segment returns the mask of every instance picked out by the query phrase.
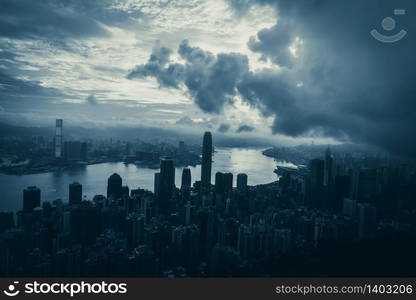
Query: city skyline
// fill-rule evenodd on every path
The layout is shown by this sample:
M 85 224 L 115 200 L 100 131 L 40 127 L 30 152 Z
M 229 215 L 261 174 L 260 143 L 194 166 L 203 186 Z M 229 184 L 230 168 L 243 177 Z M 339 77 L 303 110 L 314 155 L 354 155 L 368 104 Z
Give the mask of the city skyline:
M 386 283 L 416 276 L 416 101 L 415 17 L 416 2 L 411 0 L 84 0 L 0 0 L 0 276 L 17 280 L 0 289 L 7 295 L 19 294 L 27 278 L 43 279 L 45 289 L 49 278 L 88 279 L 103 278 L 101 289 L 109 278 L 140 279 L 136 288 L 148 278 L 235 278 L 235 283 L 224 281 L 224 298 L 239 297 L 237 291 L 253 290 L 247 296 L 279 296 L 287 293 L 280 279 L 289 277 L 302 287 L 332 288 L 335 295 L 343 289 L 331 283 L 348 277 L 355 279 L 352 294 L 384 294 Z M 236 278 L 259 278 L 277 280 L 260 292 Z M 413 286 L 400 281 L 396 293 L 411 294 Z M 163 289 L 176 296 L 173 288 L 190 288 L 188 280 Z M 371 277 L 383 278 L 372 285 Z
M 160 169 L 154 173 L 154 192 L 149 191 L 139 186 L 128 187 L 117 172 L 108 177 L 106 197 L 103 193 L 84 198 L 82 183 L 67 182 L 68 203 L 58 199 L 42 199 L 42 190 L 35 186 L 29 186 L 23 190 L 22 209 L 16 212 L 0 212 L 0 240 L 5 241 L 0 248 L 0 276 L 124 276 L 147 277 L 247 277 L 332 275 L 365 276 L 412 275 L 412 263 L 408 261 L 410 267 L 394 264 L 395 259 L 405 244 L 411 254 L 415 245 L 411 237 L 415 224 L 406 216 L 414 214 L 414 196 L 416 183 L 416 170 L 414 165 L 388 160 L 382 157 L 362 156 L 355 153 L 334 154 L 329 147 L 310 161 L 307 166 L 295 165 L 284 167 L 277 166 L 274 171 L 278 176 L 274 182 L 249 186 L 247 174 L 217 171 L 211 183 L 213 138 L 210 132 L 205 132 L 201 142 L 201 177 L 192 179 L 191 169 L 184 165 L 179 186 L 175 186 L 175 174 L 174 157 L 160 156 Z M 57 158 L 54 144 L 49 155 L 54 164 L 75 163 L 71 159 L 65 163 L 65 156 Z M 384 269 L 377 268 L 372 257 L 376 249 L 384 260 Z M 362 257 L 348 257 L 347 253 L 361 248 Z M 185 142 L 179 142 L 180 156 L 187 151 Z M 334 257 L 324 254 L 336 248 Z M 59 128 L 61 142 L 66 139 Z M 24 236 L 24 242 L 12 242 Z M 285 269 L 288 262 L 294 271 Z M 316 259 L 321 269 L 315 268 Z M 387 248 L 380 251 L 380 244 Z M 410 259 L 406 253 L 402 259 Z M 384 251 L 392 256 L 386 258 Z

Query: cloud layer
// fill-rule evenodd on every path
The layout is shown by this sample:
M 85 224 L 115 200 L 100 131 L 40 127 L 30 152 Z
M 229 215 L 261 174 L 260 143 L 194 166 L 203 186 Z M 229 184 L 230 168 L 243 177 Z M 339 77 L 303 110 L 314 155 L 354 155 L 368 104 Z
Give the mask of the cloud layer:
M 220 113 L 226 104 L 232 104 L 237 97 L 260 111 L 264 117 L 274 117 L 272 132 L 295 137 L 310 136 L 324 136 L 374 145 L 395 153 L 416 156 L 416 142 L 413 131 L 416 118 L 415 88 L 414 84 L 416 61 L 413 51 L 415 47 L 415 38 L 409 35 L 397 44 L 384 44 L 372 38 L 368 32 L 373 28 L 380 28 L 380 21 L 386 16 L 392 15 L 394 8 L 402 7 L 410 11 L 416 7 L 413 1 L 398 1 L 393 8 L 390 1 L 354 1 L 350 2 L 322 0 L 316 1 L 272 1 L 261 0 L 257 1 L 230 1 L 230 5 L 240 18 L 254 5 L 268 5 L 278 13 L 277 23 L 272 27 L 263 29 L 248 40 L 247 45 L 251 51 L 260 54 L 260 59 L 276 66 L 253 71 L 249 69 L 248 56 L 235 53 L 212 53 L 191 45 L 185 40 L 180 44 L 177 52 L 183 63 L 171 62 L 172 50 L 158 66 L 155 73 L 143 72 L 152 62 L 151 57 L 147 64 L 137 66 L 129 77 L 154 76 L 162 87 L 185 88 L 199 108 L 208 113 Z M 415 19 L 404 15 L 397 20 L 399 25 L 410 32 L 415 29 Z M 156 48 L 151 56 L 159 54 Z
M 178 53 L 181 59 L 185 61 L 183 64 L 177 63 L 170 63 L 171 50 L 160 46 L 155 47 L 147 63 L 143 65 L 136 66 L 127 76 L 129 79 L 146 77 L 151 76 L 156 78 L 161 87 L 169 87 L 178 88 L 183 84 L 196 103 L 203 111 L 210 113 L 219 113 L 225 104 L 233 102 L 233 98 L 236 94 L 236 85 L 241 80 L 242 76 L 248 72 L 248 60 L 246 56 L 235 53 L 223 53 L 215 55 L 198 47 L 192 47 L 186 39 L 179 46 Z

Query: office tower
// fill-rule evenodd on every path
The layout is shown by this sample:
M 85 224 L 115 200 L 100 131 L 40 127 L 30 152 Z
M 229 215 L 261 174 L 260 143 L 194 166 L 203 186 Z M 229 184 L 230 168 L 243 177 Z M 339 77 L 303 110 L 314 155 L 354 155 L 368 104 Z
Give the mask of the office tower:
M 223 194 L 225 190 L 224 183 L 224 174 L 221 172 L 217 172 L 215 175 L 215 193 L 218 194 Z
M 310 161 L 310 198 L 311 206 L 317 208 L 323 208 L 324 198 L 323 192 L 324 174 L 324 160 L 318 159 L 314 159 Z
M 81 203 L 82 199 L 82 186 L 80 183 L 76 182 L 69 184 L 69 204 L 72 205 Z
M 185 203 L 186 203 L 190 200 L 191 180 L 191 170 L 188 168 L 184 168 L 182 172 L 181 185 L 181 198 L 182 204 Z
M 182 172 L 181 185 L 181 187 L 186 187 L 190 188 L 191 186 L 191 170 L 188 168 L 184 168 Z
M 333 177 L 333 160 L 329 146 L 328 147 L 325 154 L 324 167 L 324 184 L 325 186 L 329 186 L 332 185 Z
M 107 197 L 108 199 L 111 195 L 112 196 L 116 199 L 120 198 L 122 194 L 122 178 L 116 172 L 109 177 L 107 187 Z
M 224 173 L 224 183 L 225 191 L 226 193 L 230 193 L 232 191 L 233 183 L 233 174 L 231 173 Z
M 215 178 L 215 193 L 225 195 L 231 192 L 233 183 L 233 177 L 232 173 L 225 173 L 217 172 Z
M 212 157 L 212 137 L 210 132 L 205 132 L 204 135 L 203 139 L 202 156 L 201 177 L 201 185 L 202 191 L 206 192 L 210 190 L 211 180 Z
M 54 157 L 57 159 L 62 159 L 63 157 L 63 120 L 61 119 L 56 119 L 56 124 L 54 140 Z
M 167 215 L 170 213 L 170 202 L 173 196 L 175 185 L 175 171 L 174 167 L 173 160 L 169 158 L 162 158 L 160 167 L 159 188 L 159 197 L 158 195 L 159 200 L 158 205 L 159 203 L 159 213 Z
M 154 190 L 155 198 L 158 198 L 160 186 L 160 173 L 158 172 L 154 174 Z
M 40 205 L 41 193 L 40 189 L 35 186 L 30 186 L 23 190 L 23 211 L 32 211 L 35 207 L 39 207 Z
M 247 187 L 248 178 L 247 174 L 243 173 L 241 173 L 237 175 L 237 189 L 240 191 L 245 191 Z

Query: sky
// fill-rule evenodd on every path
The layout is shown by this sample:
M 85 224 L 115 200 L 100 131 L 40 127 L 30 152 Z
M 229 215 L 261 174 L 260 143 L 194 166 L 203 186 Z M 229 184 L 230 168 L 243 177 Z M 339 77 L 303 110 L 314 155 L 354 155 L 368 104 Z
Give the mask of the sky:
M 316 141 L 322 143 L 350 142 L 368 144 L 395 153 L 414 157 L 416 153 L 414 128 L 416 118 L 415 89 L 415 14 L 416 2 L 409 0 L 353 0 L 163 0 L 159 1 L 119 0 L 1 0 L 0 5 L 0 123 L 49 125 L 57 118 L 63 118 L 66 124 L 89 126 L 146 126 L 187 130 L 209 130 L 228 135 L 266 137 L 288 143 Z M 382 43 L 369 35 L 372 28 L 388 36 L 405 29 L 408 35 L 396 43 Z M 380 22 L 386 17 L 393 17 L 396 27 L 390 31 L 383 28 Z M 405 9 L 405 15 L 393 15 L 393 9 Z

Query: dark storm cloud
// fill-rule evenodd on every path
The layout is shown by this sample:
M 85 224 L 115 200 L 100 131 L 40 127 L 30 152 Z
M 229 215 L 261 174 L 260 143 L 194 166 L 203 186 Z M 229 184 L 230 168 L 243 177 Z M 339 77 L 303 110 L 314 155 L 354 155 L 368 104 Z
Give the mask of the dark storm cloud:
M 128 75 L 127 78 L 131 79 L 136 78 L 155 77 L 161 86 L 168 87 L 178 88 L 180 83 L 183 78 L 184 67 L 179 64 L 169 64 L 170 57 L 172 53 L 171 49 L 158 45 L 153 49 L 153 50 L 147 63 L 143 65 L 136 66 Z
M 294 59 L 289 50 L 289 46 L 295 42 L 296 36 L 293 35 L 290 24 L 281 24 L 279 23 L 277 31 L 277 25 L 270 28 L 263 29 L 257 33 L 257 37 L 251 37 L 247 45 L 251 51 L 262 54 L 260 59 L 265 61 L 270 60 L 274 63 L 286 67 L 292 67 Z
M 248 132 L 252 132 L 254 129 L 255 128 L 248 125 L 242 125 L 238 127 L 236 131 L 236 133 Z
M 301 48 L 301 62 L 290 70 L 274 73 L 266 72 L 250 73 L 239 84 L 239 90 L 249 102 L 259 107 L 266 115 L 271 114 L 275 116 L 272 131 L 293 136 L 313 133 L 377 145 L 393 152 L 416 156 L 416 146 L 413 130 L 416 118 L 415 88 L 413 82 L 415 75 L 416 62 L 413 52 L 415 45 L 415 20 L 410 14 L 416 7 L 414 1 L 361 1 L 285 1 L 260 1 L 230 1 L 231 6 L 240 14 L 248 9 L 246 5 L 261 4 L 270 4 L 277 12 L 279 16 L 278 24 L 270 28 L 261 30 L 248 44 L 252 50 L 256 51 L 266 58 L 282 66 L 282 54 L 293 42 L 293 37 L 300 37 L 304 43 Z M 383 30 L 380 25 L 381 20 L 388 16 L 395 17 L 398 26 L 393 33 L 403 29 L 408 30 L 408 35 L 400 42 L 393 44 L 383 44 L 370 37 L 369 31 L 375 28 L 384 34 L 392 34 Z M 408 10 L 406 16 L 394 16 L 393 11 L 396 7 Z M 298 81 L 304 86 L 300 88 L 295 87 Z M 276 47 L 284 49 L 275 52 Z
M 19 0 L 2 0 L 0 3 L 0 36 L 3 36 L 16 39 L 27 39 L 44 38 L 54 40 L 68 38 L 78 38 L 108 35 L 108 33 L 97 21 L 86 14 L 75 10 L 58 2 L 42 0 L 37 1 Z
M 229 131 L 230 127 L 230 125 L 228 124 L 223 123 L 221 124 L 220 125 L 217 130 L 218 132 L 225 133 Z
M 185 40 L 179 47 L 179 54 L 186 63 L 174 65 L 182 71 L 175 73 L 175 89 L 183 84 L 201 110 L 210 113 L 218 113 L 226 103 L 232 103 L 234 96 L 240 96 L 242 100 L 259 109 L 265 117 L 274 117 L 272 132 L 292 136 L 322 136 L 375 145 L 395 153 L 416 156 L 416 141 L 413 129 L 416 121 L 416 109 L 414 79 L 416 75 L 415 42 L 416 20 L 410 13 L 416 9 L 415 1 L 380 1 L 372 0 L 360 1 L 301 0 L 297 1 L 278 0 L 238 1 L 229 1 L 240 16 L 254 4 L 267 5 L 276 10 L 278 17 L 276 25 L 260 31 L 247 42 L 250 49 L 261 55 L 261 59 L 269 61 L 283 68 L 249 71 L 246 56 L 222 53 L 214 55 L 197 47 L 191 47 Z M 385 34 L 392 34 L 382 30 L 380 23 L 385 16 L 395 17 L 398 25 L 394 33 L 403 28 L 409 33 L 401 42 L 391 44 L 382 43 L 372 38 L 369 32 L 374 28 Z M 169 71 L 170 63 L 158 67 L 156 73 L 147 76 L 154 76 L 161 86 L 168 86 L 161 77 L 173 74 Z M 298 45 L 298 58 L 294 57 L 288 49 L 298 39 L 303 43 Z M 403 8 L 407 10 L 406 16 L 394 16 L 392 10 L 396 8 Z
M 290 88 L 290 80 L 277 90 L 270 86 L 266 95 L 256 90 L 254 94 L 259 96 L 259 102 L 268 109 L 277 113 L 272 130 L 289 135 L 297 135 L 313 131 L 336 137 L 349 137 L 353 140 L 377 145 L 397 153 L 416 156 L 416 143 L 411 129 L 416 119 L 415 89 L 414 84 L 416 62 L 414 57 L 415 39 L 411 34 L 415 29 L 415 19 L 409 15 L 416 7 L 414 1 L 396 1 L 393 6 L 392 1 L 354 1 L 347 4 L 342 1 L 277 1 L 277 9 L 282 24 L 291 23 L 291 36 L 300 36 L 304 41 L 304 63 L 292 72 L 292 87 L 298 79 L 303 82 L 304 87 L 300 89 Z M 394 33 L 403 28 L 410 33 L 405 39 L 395 44 L 384 44 L 377 41 L 368 34 L 371 29 L 376 28 L 384 34 L 392 34 L 381 29 L 380 22 L 385 16 L 392 16 L 397 20 L 398 27 Z M 266 33 L 277 36 L 287 33 L 287 26 L 279 26 L 279 22 Z M 274 42 L 262 43 L 262 53 L 273 59 Z M 408 12 L 408 16 L 394 16 L 393 8 L 404 8 Z M 271 102 L 271 98 L 279 100 L 283 107 Z M 275 59 L 279 62 L 279 53 L 276 51 Z M 281 80 L 282 76 L 277 76 L 276 80 Z M 259 41 L 268 41 L 259 37 Z M 286 100 L 281 98 L 286 94 Z
M 150 76 L 155 77 L 161 86 L 179 88 L 180 84 L 185 85 L 188 91 L 198 106 L 204 111 L 210 113 L 219 113 L 222 109 L 225 103 L 231 103 L 236 93 L 236 85 L 243 75 L 248 72 L 248 61 L 246 56 L 234 53 L 214 55 L 197 47 L 191 47 L 186 39 L 180 44 L 178 53 L 185 62 L 184 64 L 174 63 L 168 63 L 172 51 L 164 47 L 155 47 L 147 63 L 143 65 L 136 66 L 127 76 L 130 79 Z

